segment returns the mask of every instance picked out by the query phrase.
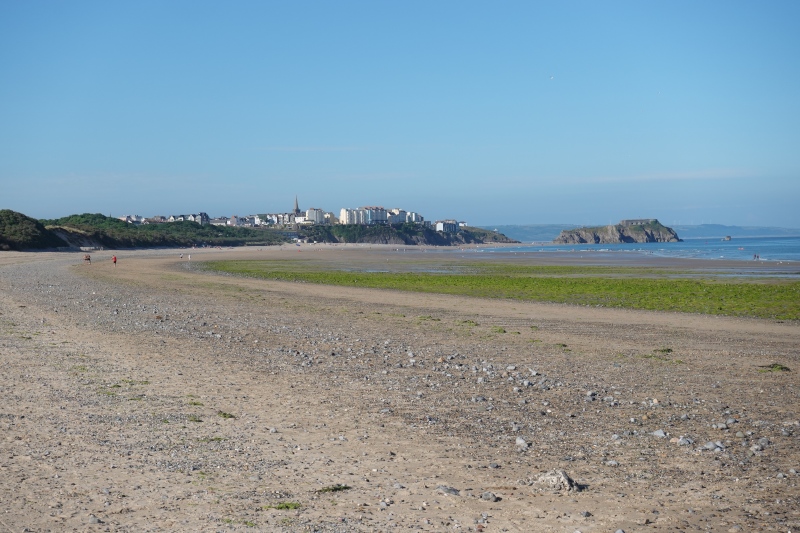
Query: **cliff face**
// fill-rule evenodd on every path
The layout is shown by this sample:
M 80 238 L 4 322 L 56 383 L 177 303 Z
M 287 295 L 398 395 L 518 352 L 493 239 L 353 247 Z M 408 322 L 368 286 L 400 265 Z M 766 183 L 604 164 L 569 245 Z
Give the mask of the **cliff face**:
M 438 232 L 429 227 L 413 225 L 385 226 L 344 225 L 324 226 L 319 225 L 300 228 L 300 236 L 310 241 L 320 242 L 407 245 L 457 246 L 467 244 L 502 243 L 514 243 L 518 242 L 499 233 L 479 228 L 469 227 L 460 228 L 457 233 L 448 233 Z
M 560 244 L 570 244 L 593 243 L 599 244 L 628 243 L 671 242 L 677 242 L 681 241 L 675 231 L 661 224 L 656 219 L 642 224 L 632 224 L 623 222 L 619 224 L 597 227 L 578 228 L 571 230 L 565 230 L 552 242 Z

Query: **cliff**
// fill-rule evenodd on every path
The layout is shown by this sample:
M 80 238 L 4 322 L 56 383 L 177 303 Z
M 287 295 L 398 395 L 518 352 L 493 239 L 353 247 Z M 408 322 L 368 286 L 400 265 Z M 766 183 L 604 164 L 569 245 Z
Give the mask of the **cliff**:
M 601 244 L 626 243 L 673 242 L 680 242 L 681 240 L 673 229 L 663 225 L 655 219 L 648 220 L 622 220 L 620 224 L 596 227 L 586 227 L 563 231 L 553 242 L 560 244 L 570 244 L 593 243 Z
M 457 233 L 448 233 L 438 232 L 432 228 L 414 224 L 401 224 L 399 225 L 319 225 L 300 227 L 298 231 L 300 237 L 310 242 L 351 243 L 413 245 L 457 246 L 467 244 L 508 243 L 518 243 L 516 241 L 496 232 L 474 227 L 461 227 Z

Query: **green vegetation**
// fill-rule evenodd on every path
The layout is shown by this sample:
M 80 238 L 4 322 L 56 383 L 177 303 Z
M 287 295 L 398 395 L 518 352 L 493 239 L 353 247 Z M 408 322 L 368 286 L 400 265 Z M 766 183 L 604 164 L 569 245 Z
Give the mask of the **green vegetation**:
M 68 239 L 84 239 L 109 248 L 158 247 L 178 247 L 200 245 L 217 246 L 270 245 L 288 242 L 288 238 L 281 232 L 268 229 L 244 228 L 204 225 L 189 221 L 154 224 L 134 225 L 100 214 L 87 214 L 40 221 L 52 233 L 58 232 Z M 61 246 L 66 246 L 62 240 Z
M 158 224 L 134 225 L 100 214 L 83 214 L 54 219 L 37 221 L 14 211 L 0 209 L 0 250 L 18 250 L 52 248 L 72 246 L 100 246 L 111 248 L 210 246 L 274 245 L 290 241 L 284 232 L 269 229 L 245 228 L 203 225 L 188 221 Z
M 261 508 L 265 509 L 265 510 L 269 509 L 284 510 L 293 510 L 301 508 L 303 506 L 298 502 L 282 502 L 275 505 L 266 505 Z
M 777 363 L 773 363 L 773 364 L 760 367 L 759 372 L 789 372 L 790 370 L 789 368 L 781 364 Z
M 781 279 L 750 279 L 746 278 L 700 279 L 681 277 L 684 273 L 666 270 L 613 267 L 531 266 L 511 264 L 461 264 L 449 266 L 436 265 L 442 273 L 418 272 L 358 272 L 328 269 L 312 262 L 290 261 L 222 261 L 205 263 L 206 268 L 217 271 L 265 279 L 472 296 L 479 297 L 555 302 L 585 306 L 623 308 L 795 320 L 800 319 L 800 282 Z
M 4 208 L 0 213 L 0 251 L 34 249 L 54 248 L 66 246 L 64 242 L 45 228 L 40 222 L 24 215 Z
M 317 490 L 318 493 L 325 493 L 338 492 L 348 490 L 352 488 L 350 486 L 342 484 L 336 484 L 331 486 L 325 487 Z
M 218 411 L 217 415 L 225 419 L 234 419 L 237 417 L 234 415 L 226 412 L 220 411 Z
M 257 524 L 254 522 L 247 520 L 238 521 L 238 522 L 247 527 L 255 527 Z M 236 520 L 228 518 L 224 518 L 220 520 L 225 524 L 232 525 L 237 523 L 237 521 Z
M 53 248 L 72 246 L 100 246 L 108 248 L 134 248 L 208 246 L 264 246 L 284 243 L 290 240 L 286 232 L 270 228 L 250 228 L 202 225 L 189 221 L 136 225 L 99 214 L 83 213 L 55 219 L 36 220 L 10 210 L 0 210 L 0 250 L 15 250 Z M 298 236 L 310 241 L 338 243 L 382 243 L 412 245 L 423 244 L 446 246 L 471 243 L 516 242 L 499 233 L 479 228 L 461 228 L 458 233 L 446 234 L 418 224 L 406 224 L 366 226 L 362 225 L 299 226 Z
M 636 224 L 622 223 L 611 226 L 604 226 L 582 227 L 562 231 L 553 241 L 557 243 L 578 243 L 593 242 L 597 243 L 612 242 L 648 242 L 680 240 L 674 230 L 663 225 L 656 220 L 651 220 L 642 224 Z
M 410 245 L 423 244 L 445 246 L 474 243 L 503 242 L 516 242 L 499 233 L 479 228 L 461 228 L 458 233 L 449 234 L 437 232 L 432 228 L 410 223 L 403 224 L 366 226 L 360 225 L 303 226 L 299 228 L 299 236 L 312 242 L 345 243 L 372 243 Z

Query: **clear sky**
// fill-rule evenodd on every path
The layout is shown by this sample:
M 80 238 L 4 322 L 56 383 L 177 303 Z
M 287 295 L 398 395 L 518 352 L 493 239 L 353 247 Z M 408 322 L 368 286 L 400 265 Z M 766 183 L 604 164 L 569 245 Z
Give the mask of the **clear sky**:
M 553 223 L 604 224 L 624 218 L 656 217 L 666 224 L 712 223 L 800 228 L 800 1 L 781 1 L 415 1 L 80 1 L 0 1 L 0 206 L 43 219 L 82 213 L 165 215 L 204 211 L 214 216 L 290 211 L 297 195 L 301 207 L 334 211 L 368 205 L 405 208 L 431 219 L 454 218 L 476 225 Z

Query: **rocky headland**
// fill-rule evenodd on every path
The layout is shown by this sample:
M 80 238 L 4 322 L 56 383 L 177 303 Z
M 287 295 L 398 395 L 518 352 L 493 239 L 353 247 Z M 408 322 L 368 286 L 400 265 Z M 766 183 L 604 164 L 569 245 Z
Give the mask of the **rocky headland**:
M 665 226 L 656 219 L 635 219 L 633 220 L 622 220 L 619 224 L 595 227 L 585 227 L 568 230 L 563 230 L 553 242 L 559 244 L 576 244 L 589 243 L 602 244 L 625 243 L 674 242 L 680 242 L 681 240 L 673 229 Z

